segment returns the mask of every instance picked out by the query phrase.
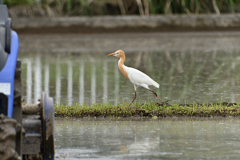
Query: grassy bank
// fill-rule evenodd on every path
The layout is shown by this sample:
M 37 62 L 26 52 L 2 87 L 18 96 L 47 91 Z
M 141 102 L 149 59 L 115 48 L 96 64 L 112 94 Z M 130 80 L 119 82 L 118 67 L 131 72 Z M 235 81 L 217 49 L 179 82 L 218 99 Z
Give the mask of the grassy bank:
M 3 0 L 9 7 L 20 6 L 18 5 L 31 7 L 32 9 L 25 8 L 25 12 L 28 12 L 28 14 L 33 14 L 45 16 L 61 16 L 66 15 L 70 16 L 77 15 L 138 15 L 161 14 L 189 14 L 210 13 L 214 13 L 218 14 L 225 13 L 233 13 L 240 12 L 240 0 L 178 0 Z
M 55 106 L 55 117 L 77 117 L 81 118 L 86 117 L 111 117 L 115 118 L 120 117 L 165 117 L 181 116 L 190 117 L 204 117 L 223 116 L 221 117 L 230 116 L 240 116 L 240 104 L 234 103 L 228 103 L 222 102 L 224 103 L 198 104 L 172 104 L 174 105 L 166 104 L 151 103 L 149 104 L 135 104 L 129 107 L 127 104 L 120 105 L 104 104 L 95 104 L 91 106 L 75 104 L 71 106 L 65 105 Z

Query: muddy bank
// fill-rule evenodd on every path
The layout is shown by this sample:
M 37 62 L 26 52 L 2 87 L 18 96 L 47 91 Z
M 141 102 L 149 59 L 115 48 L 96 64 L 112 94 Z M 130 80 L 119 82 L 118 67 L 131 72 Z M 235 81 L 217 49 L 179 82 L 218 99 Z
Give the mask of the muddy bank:
M 140 51 L 182 51 L 189 50 L 198 51 L 196 50 L 214 51 L 221 50 L 228 51 L 240 50 L 238 42 L 240 35 L 240 14 L 212 15 L 184 15 L 154 16 L 113 16 L 85 17 L 66 17 L 44 18 L 13 18 L 13 29 L 16 30 L 20 38 L 20 52 L 63 53 L 96 52 L 102 52 L 107 53 L 117 49 L 122 49 L 128 52 Z
M 240 14 L 225 14 L 221 15 L 209 14 L 203 14 L 201 15 L 168 15 L 146 16 L 109 16 L 87 17 L 65 17 L 43 18 L 38 17 L 30 18 L 13 18 L 13 28 L 20 33 L 31 33 L 38 34 L 47 33 L 45 34 L 54 33 L 90 33 L 123 32 L 155 32 L 178 31 L 204 31 L 235 30 L 239 30 L 240 24 Z
M 162 104 L 157 103 L 155 104 L 151 103 L 151 104 L 134 105 L 130 106 L 126 105 L 122 105 L 114 106 L 116 105 L 97 104 L 93 106 L 83 106 L 76 104 L 72 106 L 68 106 L 62 105 L 59 107 L 55 107 L 55 117 L 75 117 L 79 118 L 90 117 L 114 117 L 112 118 L 121 117 L 160 117 L 177 117 L 181 116 L 192 117 L 208 117 L 219 116 L 223 117 L 230 116 L 240 116 L 240 107 L 238 103 L 233 103 L 221 102 L 223 103 L 197 104 L 170 104 L 166 103 Z
M 118 33 L 86 34 L 28 34 L 19 34 L 20 44 L 20 53 L 74 53 L 76 54 L 93 52 L 91 53 L 104 53 L 106 54 L 114 51 L 118 49 L 123 49 L 126 53 L 137 52 L 151 52 L 158 51 L 170 52 L 197 51 L 212 52 L 221 51 L 232 52 L 240 50 L 240 46 L 238 42 L 240 36 L 240 32 L 199 32 L 165 33 Z

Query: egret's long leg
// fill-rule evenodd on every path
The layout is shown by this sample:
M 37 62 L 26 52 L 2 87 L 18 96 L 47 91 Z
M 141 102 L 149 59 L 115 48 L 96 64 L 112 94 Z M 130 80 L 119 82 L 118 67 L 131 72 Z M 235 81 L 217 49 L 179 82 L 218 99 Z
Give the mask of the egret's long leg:
M 135 92 L 135 96 L 131 102 L 130 101 L 129 106 L 131 105 L 136 98 L 136 90 Z
M 153 92 L 156 97 L 163 103 L 163 102 L 157 94 L 157 93 L 150 89 L 149 90 Z

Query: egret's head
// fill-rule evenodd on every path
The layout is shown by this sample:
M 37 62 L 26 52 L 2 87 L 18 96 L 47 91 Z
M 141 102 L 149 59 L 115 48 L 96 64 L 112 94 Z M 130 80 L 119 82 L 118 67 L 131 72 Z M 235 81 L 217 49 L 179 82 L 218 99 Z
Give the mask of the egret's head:
M 110 56 L 123 57 L 125 55 L 124 52 L 125 51 L 119 50 L 118 50 L 113 53 L 107 55 Z

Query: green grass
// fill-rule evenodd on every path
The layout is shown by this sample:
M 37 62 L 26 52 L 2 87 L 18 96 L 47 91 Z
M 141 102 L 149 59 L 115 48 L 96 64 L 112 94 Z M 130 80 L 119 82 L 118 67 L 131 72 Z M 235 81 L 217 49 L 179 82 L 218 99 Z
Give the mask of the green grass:
M 105 104 L 93 104 L 92 106 L 75 104 L 70 106 L 66 105 L 55 106 L 55 117 L 77 117 L 81 118 L 86 117 L 140 117 L 172 117 L 176 116 L 195 117 L 206 117 L 223 116 L 221 117 L 230 116 L 240 116 L 240 104 L 232 103 L 228 103 L 196 104 L 197 103 L 189 104 L 175 104 L 171 105 L 167 104 L 157 104 L 153 103 L 145 104 L 140 104 L 134 103 L 130 108 L 127 104 L 115 105 L 109 104 L 103 103 Z
M 56 15 L 116 15 L 125 14 L 129 15 L 133 14 L 137 15 L 162 14 L 188 14 L 211 13 L 235 13 L 240 12 L 240 0 L 145 0 L 137 1 L 141 3 L 140 4 L 135 0 L 95 0 L 91 1 L 87 0 L 34 0 L 4 0 L 4 3 L 10 7 L 20 5 L 25 5 L 33 7 L 41 7 L 50 16 L 53 12 L 55 16 Z

